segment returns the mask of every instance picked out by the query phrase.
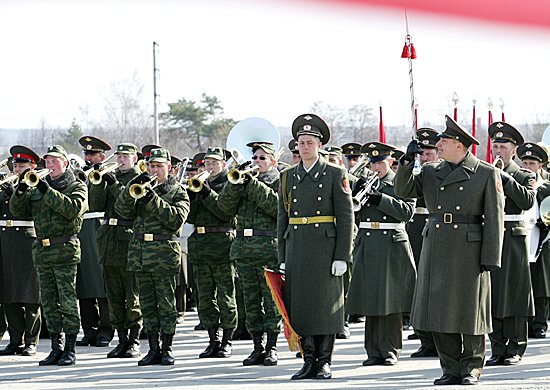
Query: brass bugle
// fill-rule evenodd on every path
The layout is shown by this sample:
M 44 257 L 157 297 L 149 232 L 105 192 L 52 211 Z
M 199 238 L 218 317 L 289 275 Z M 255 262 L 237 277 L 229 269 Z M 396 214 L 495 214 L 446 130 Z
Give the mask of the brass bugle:
M 19 176 L 14 174 L 12 174 L 7 176 L 2 180 L 0 182 L 0 186 L 6 183 L 10 182 L 14 185 L 16 185 L 18 184 Z
M 139 160 L 137 163 L 138 167 L 142 173 L 147 172 L 147 162 L 146 164 L 145 160 Z
M 368 158 L 363 154 L 352 168 L 349 169 L 349 174 L 354 175 L 352 176 L 360 177 L 362 169 L 368 165 Z
M 34 187 L 38 185 L 39 181 L 48 175 L 51 171 L 50 169 L 42 169 L 38 170 L 32 170 L 27 172 L 24 176 L 24 182 L 30 187 Z
M 243 184 L 245 179 L 245 175 L 250 175 L 254 176 L 258 174 L 259 166 L 255 165 L 253 165 L 241 171 L 239 169 L 235 168 L 231 169 L 228 174 L 227 177 L 228 177 L 228 181 L 233 184 Z
M 8 164 L 9 160 L 9 158 L 7 158 L 1 161 L 0 162 L 0 169 L 2 169 Z
M 191 191 L 196 192 L 200 192 L 204 186 L 204 182 L 208 179 L 210 175 L 210 171 L 204 171 L 190 178 L 189 178 L 187 183 L 188 185 L 188 189 Z
M 157 174 L 155 174 L 151 176 L 151 181 L 141 184 L 133 183 L 129 188 L 129 194 L 135 199 L 139 199 L 143 197 L 146 193 L 148 190 L 152 190 L 157 184 L 152 184 L 157 178 Z
M 99 169 L 96 169 L 92 171 L 88 174 L 88 178 L 89 182 L 95 185 L 98 185 L 102 183 L 103 175 L 109 172 L 111 172 L 119 168 L 123 164 L 115 163 L 108 163 L 106 164 L 102 164 Z

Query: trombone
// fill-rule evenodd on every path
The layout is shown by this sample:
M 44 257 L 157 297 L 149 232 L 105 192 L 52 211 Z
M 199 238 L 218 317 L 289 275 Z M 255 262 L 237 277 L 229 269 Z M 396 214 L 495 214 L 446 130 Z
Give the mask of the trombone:
M 372 173 L 366 181 L 364 185 L 357 193 L 352 199 L 353 212 L 358 212 L 367 201 L 369 197 L 369 193 L 370 193 L 374 190 L 378 189 L 380 185 L 380 180 L 376 173 Z
M 10 158 L 7 158 L 1 161 L 0 162 L 0 169 L 2 169 L 6 166 L 8 165 L 9 159 Z
M 208 171 L 204 171 L 190 178 L 189 178 L 187 183 L 188 185 L 188 189 L 191 191 L 196 192 L 200 192 L 204 186 L 204 182 L 210 177 L 210 172 Z
M 51 171 L 50 169 L 42 169 L 38 170 L 32 170 L 25 173 L 24 178 L 24 183 L 25 183 L 30 187 L 36 187 L 41 179 L 45 178 Z
M 129 193 L 131 197 L 135 199 L 139 199 L 145 196 L 145 195 L 148 190 L 152 190 L 154 188 L 158 185 L 158 183 L 152 184 L 157 178 L 157 174 L 155 174 L 151 176 L 151 181 L 141 184 L 136 183 L 132 184 L 129 188 Z
M 6 176 L 4 179 L 0 180 L 0 186 L 6 183 L 10 182 L 15 186 L 17 185 L 19 180 L 19 176 L 15 174 L 13 174 Z
M 88 174 L 88 178 L 89 182 L 95 185 L 98 185 L 102 183 L 103 175 L 107 173 L 111 172 L 119 168 L 123 164 L 116 163 L 111 163 L 103 164 L 97 169 L 93 170 Z

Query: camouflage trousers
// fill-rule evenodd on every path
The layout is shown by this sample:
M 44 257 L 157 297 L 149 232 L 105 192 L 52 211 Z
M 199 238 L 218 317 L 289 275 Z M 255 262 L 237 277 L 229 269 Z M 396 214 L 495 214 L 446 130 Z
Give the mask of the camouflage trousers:
M 206 329 L 222 326 L 223 329 L 235 329 L 237 325 L 237 311 L 235 285 L 234 279 L 235 271 L 235 263 L 232 261 L 214 263 L 207 261 L 192 265 L 198 293 L 198 307 L 199 317 Z
M 139 299 L 145 327 L 148 332 L 159 332 L 167 334 L 175 334 L 177 313 L 175 296 L 176 280 L 176 274 L 162 273 L 157 272 L 153 273 L 143 272 L 136 272 L 137 276 L 139 289 Z
M 105 266 L 103 268 L 106 293 L 109 306 L 109 317 L 113 329 L 137 329 L 141 328 L 142 322 L 142 315 L 140 307 L 136 273 L 121 267 Z
M 78 334 L 80 327 L 80 319 L 78 309 L 76 293 L 76 280 L 77 264 L 69 264 L 62 267 L 37 266 L 36 269 L 39 280 L 40 288 L 41 300 L 48 331 L 51 333 L 60 333 L 64 331 L 67 334 Z
M 246 327 L 250 334 L 270 331 L 279 332 L 281 325 L 281 319 L 265 279 L 263 267 L 268 264 L 258 264 L 257 260 L 245 259 L 237 259 L 237 267 L 243 290 L 246 315 Z

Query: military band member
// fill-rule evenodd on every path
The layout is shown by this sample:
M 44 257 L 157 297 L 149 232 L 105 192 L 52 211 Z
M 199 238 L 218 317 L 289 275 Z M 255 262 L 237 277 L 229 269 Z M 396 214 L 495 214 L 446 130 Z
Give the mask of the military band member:
M 122 217 L 115 209 L 115 201 L 128 183 L 142 173 L 137 166 L 137 147 L 130 143 L 123 143 L 116 146 L 116 163 L 120 165 L 115 171 L 103 174 L 101 182 L 90 187 L 89 193 L 90 210 L 98 212 L 104 212 L 104 218 L 97 233 L 97 239 L 100 261 L 103 267 L 106 292 L 108 299 L 110 321 L 118 336 L 118 345 L 107 354 L 107 358 L 131 358 L 140 356 L 139 330 L 142 324 L 142 317 L 139 302 L 136 273 L 128 268 L 128 250 L 129 242 L 133 234 L 133 220 Z
M 396 195 L 404 197 L 424 197 L 430 215 L 423 233 L 424 237 L 411 316 L 413 328 L 432 332 L 443 372 L 442 377 L 434 381 L 435 385 L 463 384 L 468 385 L 477 384 L 482 371 L 485 354 L 485 334 L 492 331 L 490 310 L 491 304 L 490 277 L 489 271 L 500 267 L 504 224 L 504 197 L 500 175 L 497 169 L 481 161 L 471 154 L 468 149 L 472 144 L 480 143 L 463 128 L 446 115 L 446 128 L 437 144 L 439 155 L 444 162 L 425 164 L 417 177 L 412 174 L 415 156 L 421 150 L 416 139 L 409 144 L 406 154 L 401 160 L 395 183 Z
M 404 152 L 398 149 L 396 149 L 392 152 L 392 156 L 393 160 L 391 167 L 391 170 L 395 173 L 397 172 L 399 159 L 404 155 Z
M 16 218 L 33 218 L 37 239 L 33 245 L 33 258 L 39 279 L 41 299 L 52 344 L 52 350 L 46 359 L 39 362 L 40 365 L 72 365 L 76 362 L 75 347 L 80 322 L 75 289 L 77 265 L 80 261 L 80 244 L 77 235 L 81 228 L 84 214 L 88 209 L 86 185 L 75 178 L 72 170 L 68 169 L 68 157 L 64 148 L 58 145 L 49 147 L 44 157 L 49 174 L 44 178 L 40 178 L 32 188 L 21 176 L 16 190 L 10 199 L 10 209 Z M 65 332 L 65 346 L 63 346 L 62 332 Z
M 348 171 L 355 166 L 355 165 L 360 159 L 362 154 L 360 150 L 361 150 L 362 145 L 355 142 L 350 142 L 352 143 L 347 143 L 341 146 L 341 148 L 346 159 L 346 166 Z
M 134 220 L 134 233 L 129 244 L 127 269 L 137 273 L 140 304 L 147 333 L 149 348 L 148 354 L 137 363 L 141 366 L 157 364 L 174 365 L 172 349 L 173 337 L 175 333 L 177 314 L 175 298 L 176 278 L 181 266 L 181 247 L 179 241 L 180 231 L 189 211 L 189 199 L 184 188 L 168 173 L 171 167 L 169 150 L 163 149 L 152 149 L 148 161 L 148 171 L 131 180 L 115 201 L 115 211 L 124 218 Z M 143 196 L 138 199 L 137 191 L 131 195 L 130 190 L 134 191 L 133 183 L 141 187 Z M 162 350 L 160 346 L 160 333 L 162 337 Z M 156 181 L 151 177 L 156 174 Z
M 319 154 L 322 145 L 328 142 L 330 135 L 328 127 L 321 118 L 313 114 L 304 114 L 296 118 L 292 125 L 292 135 L 297 140 L 302 162 L 282 172 L 279 190 L 278 231 L 279 262 L 286 270 L 286 305 L 292 326 L 301 337 L 304 365 L 292 378 L 296 380 L 313 378 L 328 379 L 332 378 L 331 365 L 335 334 L 344 332 L 344 276 L 351 258 L 351 249 L 353 229 L 353 215 L 350 189 L 345 169 L 326 162 Z
M 530 271 L 534 298 L 535 316 L 529 320 L 529 337 L 540 338 L 545 338 L 548 325 L 547 321 L 550 314 L 550 241 L 548 240 L 549 230 L 547 226 L 539 220 L 537 224 L 540 227 L 539 252 L 535 263 L 530 263 Z M 537 192 L 536 198 L 538 205 L 547 197 L 550 196 L 550 183 L 541 176 L 544 171 L 543 167 L 548 161 L 548 154 L 546 148 L 536 143 L 528 142 L 521 145 L 517 148 L 518 155 L 522 162 L 523 167 L 535 173 L 537 176 L 536 182 Z
M 248 162 L 238 168 L 241 172 L 252 166 L 256 167 L 257 175 L 244 174 L 243 180 L 236 183 L 229 182 L 220 193 L 218 200 L 219 206 L 225 213 L 237 217 L 236 228 L 236 237 L 231 246 L 230 257 L 236 261 L 239 278 L 243 289 L 243 296 L 246 312 L 246 328 L 253 338 L 254 348 L 252 352 L 243 362 L 244 366 L 259 365 L 273 366 L 277 364 L 278 360 L 276 343 L 280 330 L 281 320 L 264 277 L 264 266 L 273 269 L 277 264 L 277 191 L 279 180 L 279 173 L 276 168 L 277 163 L 276 154 L 273 144 L 258 142 L 246 145 L 252 148 L 252 163 Z M 267 333 L 267 341 L 264 348 L 264 333 Z
M 81 261 L 77 269 L 77 281 L 76 285 L 80 311 L 82 327 L 84 334 L 82 340 L 77 341 L 77 346 L 89 346 L 108 347 L 113 337 L 113 331 L 109 318 L 109 308 L 104 287 L 103 270 L 100 264 L 97 242 L 97 232 L 104 214 L 100 212 L 89 212 L 84 215 L 84 219 L 79 238 L 81 245 Z M 84 161 L 89 168 L 84 171 L 89 174 L 94 165 L 100 165 L 105 158 L 105 151 L 111 149 L 110 145 L 103 140 L 90 136 L 83 136 L 78 140 L 83 149 Z M 90 189 L 91 184 L 87 182 Z
M 8 178 L 16 178 L 28 169 L 35 169 L 37 163 L 40 158 L 35 152 L 24 146 L 17 145 L 10 148 L 10 153 L 13 158 L 13 173 L 3 179 L 4 183 L 0 187 L 1 216 L 0 221 L 0 268 L 0 302 L 5 310 L 7 322 L 9 329 L 10 342 L 4 349 L 0 351 L 0 355 L 16 355 L 30 356 L 35 355 L 41 327 L 40 298 L 38 281 L 35 267 L 32 258 L 32 245 L 36 235 L 32 220 L 15 220 L 9 208 L 9 200 L 14 191 L 14 181 Z
M 370 178 L 358 180 L 353 192 L 357 204 L 355 221 L 360 230 L 355 241 L 353 257 L 353 271 L 348 299 L 346 303 L 347 311 L 366 315 L 365 336 L 365 348 L 369 358 L 363 362 L 364 366 L 397 364 L 402 349 L 403 313 L 409 313 L 416 275 L 416 269 L 405 225 L 413 216 L 416 201 L 409 199 L 400 199 L 395 194 L 393 181 L 395 174 L 391 169 L 395 147 L 380 142 L 371 142 L 364 145 L 361 150 L 369 159 L 370 169 L 375 173 Z M 366 188 L 365 184 L 375 183 Z M 362 189 L 365 196 L 360 196 Z
M 492 140 L 492 152 L 494 159 L 501 159 L 502 181 L 505 198 L 505 233 L 502 251 L 501 268 L 491 272 L 492 321 L 493 331 L 489 336 L 491 343 L 492 357 L 486 362 L 487 366 L 519 364 L 527 346 L 528 318 L 534 315 L 534 305 L 529 265 L 528 244 L 528 232 L 525 221 L 524 210 L 530 209 L 534 205 L 536 174 L 519 167 L 513 160 L 516 155 L 516 146 L 524 142 L 523 138 L 519 131 L 509 124 L 502 122 L 495 122 L 488 127 L 489 135 Z
M 235 297 L 235 261 L 230 259 L 229 252 L 235 236 L 235 218 L 221 209 L 218 204 L 218 195 L 227 183 L 227 170 L 223 148 L 210 147 L 204 156 L 205 168 L 210 174 L 199 193 L 190 191 L 191 206 L 188 218 L 188 222 L 195 225 L 195 230 L 188 240 L 190 260 L 193 266 L 193 272 L 197 284 L 199 316 L 202 323 L 208 331 L 209 339 L 209 345 L 199 356 L 199 358 L 228 357 L 232 356 L 232 343 L 233 333 L 237 325 L 237 309 Z M 220 344 L 218 331 L 221 326 L 224 333 Z
M 298 148 L 297 149 L 297 144 L 296 140 L 292 139 L 289 142 L 288 147 L 290 151 L 292 154 L 292 160 L 291 164 L 293 165 L 298 164 L 301 160 Z

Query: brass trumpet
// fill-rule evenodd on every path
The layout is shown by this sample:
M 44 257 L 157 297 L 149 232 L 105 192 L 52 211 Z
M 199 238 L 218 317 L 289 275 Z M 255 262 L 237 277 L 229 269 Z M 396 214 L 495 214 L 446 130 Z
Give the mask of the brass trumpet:
M 0 182 L 0 186 L 6 183 L 11 182 L 12 184 L 16 186 L 17 185 L 19 180 L 19 176 L 14 174 L 12 174 L 7 176 L 2 180 Z
M 141 184 L 133 183 L 129 188 L 129 194 L 135 199 L 139 199 L 143 197 L 146 193 L 148 190 L 152 190 L 159 183 L 151 184 L 157 179 L 157 175 L 156 174 L 151 176 L 151 181 Z
M 0 169 L 2 169 L 8 164 L 9 160 L 9 158 L 7 158 L 1 161 L 0 162 Z
M 254 165 L 242 170 L 242 171 L 237 168 L 234 168 L 229 171 L 227 177 L 228 177 L 228 181 L 233 184 L 243 184 L 245 179 L 246 174 L 247 175 L 256 176 L 258 175 L 259 166 L 255 165 Z
M 27 172 L 24 176 L 24 182 L 30 187 L 36 187 L 41 179 L 45 178 L 51 171 L 50 169 L 41 169 L 39 170 L 32 170 Z
M 147 171 L 147 162 L 146 164 L 145 160 L 139 160 L 137 163 L 137 164 L 139 168 L 142 173 Z
M 102 183 L 103 175 L 109 172 L 111 172 L 119 168 L 123 164 L 116 163 L 112 163 L 102 164 L 99 169 L 92 170 L 88 175 L 88 178 L 89 182 L 95 185 L 98 185 Z
M 187 183 L 188 185 L 188 189 L 191 191 L 196 192 L 200 192 L 204 186 L 204 182 L 208 179 L 210 175 L 210 171 L 204 171 L 190 178 L 189 178 Z
M 372 173 L 365 183 L 362 189 L 358 191 L 356 195 L 352 199 L 353 212 L 358 212 L 367 201 L 369 197 L 369 193 L 370 193 L 374 190 L 378 189 L 380 185 L 380 180 L 376 173 Z

